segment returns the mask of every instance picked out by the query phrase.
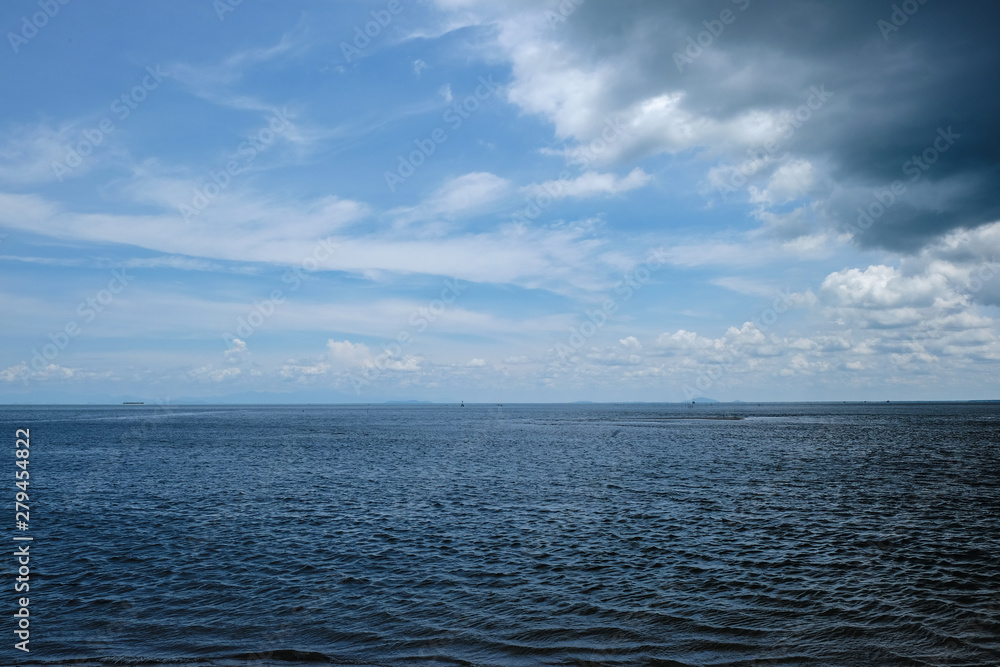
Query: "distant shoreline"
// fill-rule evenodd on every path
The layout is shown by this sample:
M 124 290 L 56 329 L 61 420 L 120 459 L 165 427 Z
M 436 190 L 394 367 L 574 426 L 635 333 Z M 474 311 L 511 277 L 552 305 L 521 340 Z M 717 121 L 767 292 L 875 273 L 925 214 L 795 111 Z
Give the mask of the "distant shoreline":
M 893 405 L 967 405 L 976 404 L 983 405 L 1000 404 L 1000 399 L 976 399 L 972 400 L 922 400 L 818 401 L 741 401 L 705 403 L 673 402 L 612 401 L 604 402 L 489 402 L 475 403 L 465 402 L 466 407 L 564 406 L 587 407 L 610 406 L 655 406 L 686 407 L 702 411 L 721 408 L 730 409 L 752 408 L 757 406 L 828 405 L 882 406 Z M 460 401 L 438 402 L 359 402 L 345 403 L 329 402 L 187 402 L 155 403 L 114 401 L 87 403 L 63 402 L 0 402 L 0 406 L 65 406 L 110 407 L 114 406 L 173 407 L 224 407 L 257 406 L 280 407 L 305 406 L 406 408 L 413 409 L 432 407 L 458 406 Z

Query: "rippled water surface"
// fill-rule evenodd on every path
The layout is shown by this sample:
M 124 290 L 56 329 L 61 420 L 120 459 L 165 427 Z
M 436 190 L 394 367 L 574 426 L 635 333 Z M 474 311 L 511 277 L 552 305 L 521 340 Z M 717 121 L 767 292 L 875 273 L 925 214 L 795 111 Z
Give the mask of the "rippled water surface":
M 178 662 L 196 665 L 334 663 L 387 665 L 1000 665 L 1000 405 L 644 405 L 525 406 L 0 407 L 0 423 L 12 444 L 15 428 L 31 428 L 31 655 L 14 651 L 9 615 L 0 663 Z

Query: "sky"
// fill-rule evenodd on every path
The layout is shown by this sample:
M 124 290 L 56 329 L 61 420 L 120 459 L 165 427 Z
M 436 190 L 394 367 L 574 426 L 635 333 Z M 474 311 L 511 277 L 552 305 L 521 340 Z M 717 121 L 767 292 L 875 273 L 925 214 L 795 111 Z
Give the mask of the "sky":
M 1000 10 L 994 2 L 755 0 L 344 0 L 340 1 L 186 0 L 152 3 L 9 0 L 0 9 L 0 221 L 0 402 L 444 402 L 683 401 L 698 397 L 742 401 L 999 399 L 1000 357 L 1000 87 Z

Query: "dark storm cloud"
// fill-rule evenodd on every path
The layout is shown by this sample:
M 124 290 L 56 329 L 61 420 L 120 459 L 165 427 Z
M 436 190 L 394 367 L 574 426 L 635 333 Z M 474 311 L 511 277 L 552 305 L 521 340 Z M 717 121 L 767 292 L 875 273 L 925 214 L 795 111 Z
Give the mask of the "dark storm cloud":
M 615 104 L 627 104 L 664 92 L 684 90 L 684 107 L 698 115 L 726 121 L 749 109 L 782 110 L 801 104 L 808 86 L 823 84 L 835 95 L 821 119 L 805 124 L 784 147 L 787 152 L 826 166 L 833 185 L 822 206 L 831 224 L 843 230 L 858 224 L 860 206 L 864 209 L 897 180 L 906 188 L 856 239 L 862 245 L 912 251 L 955 227 L 971 228 L 1000 219 L 1000 132 L 997 128 L 1000 97 L 1000 3 L 909 0 L 895 3 L 852 0 L 839 2 L 738 0 L 668 3 L 650 0 L 630 2 L 586 2 L 565 26 L 576 52 L 587 58 L 628 64 L 612 92 Z M 724 11 L 731 20 L 702 50 L 685 50 L 700 32 L 718 28 Z M 943 152 L 933 149 L 940 130 L 961 136 Z M 698 54 L 678 70 L 677 53 Z

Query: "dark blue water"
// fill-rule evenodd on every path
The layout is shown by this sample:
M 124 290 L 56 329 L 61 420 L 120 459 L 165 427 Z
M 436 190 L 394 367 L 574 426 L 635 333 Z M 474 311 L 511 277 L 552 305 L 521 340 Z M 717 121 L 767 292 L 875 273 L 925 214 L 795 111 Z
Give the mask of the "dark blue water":
M 9 442 L 10 511 L 3 539 L 14 545 L 14 429 L 31 428 L 31 654 L 14 651 L 14 618 L 0 623 L 0 664 L 181 662 L 195 665 L 334 663 L 387 665 L 1000 665 L 1000 405 L 875 405 L 563 406 L 2 407 L 0 429 Z M 14 559 L 7 557 L 4 606 L 15 610 Z M 742 420 L 675 419 L 738 415 Z

